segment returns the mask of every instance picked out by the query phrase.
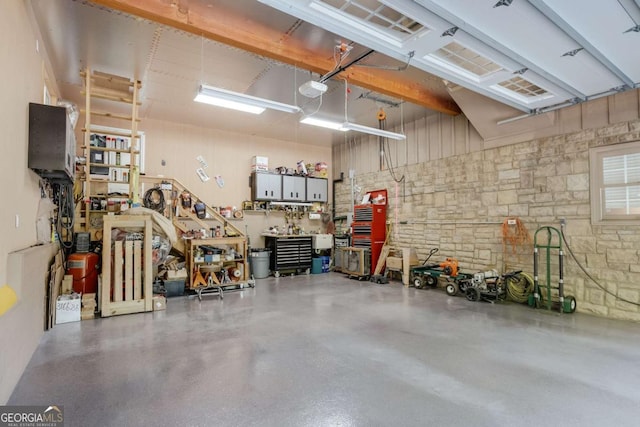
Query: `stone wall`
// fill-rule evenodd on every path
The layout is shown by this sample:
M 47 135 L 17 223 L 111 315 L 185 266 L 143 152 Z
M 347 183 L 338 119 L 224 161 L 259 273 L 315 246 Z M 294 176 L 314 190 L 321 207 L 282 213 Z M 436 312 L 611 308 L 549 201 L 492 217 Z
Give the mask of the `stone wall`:
M 391 244 L 416 248 L 420 259 L 424 259 L 432 247 L 440 250 L 431 260 L 439 260 L 449 256 L 458 258 L 464 271 L 477 271 L 495 268 L 501 271 L 521 269 L 532 274 L 533 266 L 532 244 L 521 245 L 514 248 L 503 247 L 502 226 L 507 217 L 516 217 L 524 223 L 531 236 L 541 226 L 553 226 L 560 229 L 560 219 L 566 219 L 565 236 L 577 259 L 606 291 L 597 286 L 580 270 L 576 261 L 567 254 L 564 267 L 565 293 L 576 296 L 579 311 L 615 318 L 640 321 L 640 265 L 640 226 L 596 226 L 591 224 L 589 182 L 589 148 L 597 146 L 640 140 L 640 120 L 559 136 L 535 140 L 402 167 L 396 170 L 396 177 L 405 176 L 404 182 L 396 184 L 388 171 L 356 175 L 355 183 L 365 191 L 386 188 L 389 194 L 388 220 L 392 225 Z M 351 185 L 346 178 L 343 183 L 336 186 L 336 210 L 338 216 L 350 211 Z M 557 251 L 552 251 L 553 284 L 557 284 Z M 622 301 L 614 295 L 636 304 Z

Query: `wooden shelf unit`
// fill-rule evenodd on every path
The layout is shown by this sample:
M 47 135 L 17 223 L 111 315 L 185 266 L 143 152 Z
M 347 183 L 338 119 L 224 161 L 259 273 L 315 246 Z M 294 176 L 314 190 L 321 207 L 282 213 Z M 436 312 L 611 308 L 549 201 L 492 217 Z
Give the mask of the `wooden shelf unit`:
M 247 237 L 218 237 L 202 239 L 187 239 L 185 256 L 188 275 L 187 285 L 189 289 L 197 292 L 200 299 L 204 290 L 217 290 L 221 298 L 224 290 L 232 290 L 253 287 L 253 281 L 249 279 Z M 207 250 L 215 250 L 216 254 L 206 254 Z
M 84 83 L 85 107 L 83 111 L 85 115 L 84 136 L 82 148 L 86 161 L 84 167 L 83 199 L 80 211 L 81 220 L 77 222 L 81 230 L 91 232 L 92 239 L 97 239 L 96 232 L 102 229 L 100 217 L 109 212 L 101 205 L 102 209 L 96 209 L 92 202 L 113 199 L 117 202 L 127 199 L 133 203 L 140 202 L 137 185 L 139 172 L 141 140 L 138 125 L 140 121 L 138 117 L 140 81 L 87 69 L 81 72 Z M 122 129 L 108 128 L 96 125 L 94 117 L 101 117 L 127 123 Z M 92 108 L 96 99 L 104 100 L 101 104 L 106 104 L 108 108 L 121 109 L 124 104 L 127 113 L 105 111 Z M 109 194 L 113 184 L 122 184 L 115 193 L 123 194 Z M 101 172 L 92 175 L 92 170 Z M 107 142 L 102 146 L 103 138 Z M 98 157 L 102 161 L 95 161 Z M 102 173 L 107 169 L 107 174 Z

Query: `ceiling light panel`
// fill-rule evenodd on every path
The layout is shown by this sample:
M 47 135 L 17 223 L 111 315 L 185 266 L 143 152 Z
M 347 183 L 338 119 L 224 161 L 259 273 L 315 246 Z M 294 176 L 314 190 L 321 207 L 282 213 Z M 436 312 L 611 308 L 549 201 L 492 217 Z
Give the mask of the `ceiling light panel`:
M 507 81 L 499 82 L 501 83 L 497 84 L 505 89 L 513 92 L 525 97 L 529 98 L 547 95 L 548 93 L 547 91 L 536 85 L 519 76 L 517 76 Z
M 423 25 L 411 18 L 402 14 L 390 7 L 377 0 L 320 0 L 321 2 L 337 9 L 350 16 L 381 28 L 387 29 L 397 33 L 402 38 L 410 37 L 420 32 L 424 29 Z
M 449 63 L 453 66 L 459 67 L 479 77 L 485 77 L 495 72 L 502 70 L 502 67 L 491 60 L 456 42 L 452 42 L 436 51 L 432 55 Z

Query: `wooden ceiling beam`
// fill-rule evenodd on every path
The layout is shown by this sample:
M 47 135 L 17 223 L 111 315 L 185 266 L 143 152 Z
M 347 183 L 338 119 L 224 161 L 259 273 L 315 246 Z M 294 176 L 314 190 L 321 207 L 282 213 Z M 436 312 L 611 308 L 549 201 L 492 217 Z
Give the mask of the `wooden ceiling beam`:
M 156 0 L 90 0 L 96 4 L 156 22 L 287 64 L 322 75 L 334 69 L 334 60 L 322 54 L 310 50 L 294 39 L 261 23 L 246 19 L 231 12 L 218 8 L 208 7 L 200 2 L 195 2 Z M 356 65 L 341 73 L 354 85 L 450 115 L 458 115 L 461 111 L 454 101 L 437 97 L 418 83 L 404 78 L 400 74 L 378 69 L 360 69 Z

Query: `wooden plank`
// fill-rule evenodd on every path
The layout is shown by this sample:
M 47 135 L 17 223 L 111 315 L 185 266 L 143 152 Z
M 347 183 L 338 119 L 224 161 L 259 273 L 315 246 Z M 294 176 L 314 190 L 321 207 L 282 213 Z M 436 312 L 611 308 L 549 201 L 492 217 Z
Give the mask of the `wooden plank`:
M 375 268 L 374 271 L 374 275 L 376 275 L 380 274 L 385 264 L 386 259 L 389 254 L 391 248 L 387 245 L 383 245 L 382 249 Z
M 119 280 L 114 290 L 114 302 L 109 299 L 111 288 L 102 287 L 101 310 L 103 318 L 115 315 L 134 313 L 153 310 L 152 289 L 153 285 L 152 270 L 152 221 L 150 216 L 146 215 L 135 216 L 119 215 L 105 218 L 104 233 L 105 240 L 111 246 L 111 229 L 115 227 L 143 233 L 144 238 L 143 242 L 137 241 L 118 241 L 114 242 L 114 270 L 119 266 Z M 140 285 L 140 297 L 134 289 L 139 279 Z M 103 263 L 111 257 L 105 258 L 103 250 Z M 105 276 L 105 269 L 103 265 L 103 285 Z M 110 267 L 107 267 L 107 274 L 111 274 Z M 123 284 L 125 294 L 123 299 Z M 117 293 L 119 300 L 115 300 Z
M 402 265 L 403 263 L 402 277 L 403 285 L 407 287 L 409 286 L 410 276 L 410 271 L 412 266 L 419 264 L 419 261 L 415 249 L 411 248 L 402 248 Z
M 185 233 L 190 229 L 183 223 L 174 218 L 173 221 L 173 225 L 181 231 Z
M 117 315 L 139 313 L 145 311 L 145 300 L 133 300 L 131 301 L 114 302 L 109 305 L 107 314 L 103 313 L 103 317 Z
M 108 112 L 100 112 L 94 111 L 92 114 L 95 116 L 108 117 L 108 118 L 124 120 L 129 122 L 133 120 L 133 118 L 129 115 L 119 114 Z M 86 113 L 86 109 L 80 109 L 81 113 Z M 136 120 L 140 122 L 140 119 Z
M 54 287 L 52 293 L 52 301 L 51 299 L 52 307 L 52 314 L 51 321 L 52 319 L 51 327 L 56 324 L 56 305 L 57 299 L 60 294 L 61 286 L 64 275 L 64 268 L 62 264 L 62 256 L 60 253 L 60 257 L 56 256 L 55 267 L 56 268 L 55 272 Z
M 105 221 L 103 224 L 103 240 L 102 273 L 102 279 L 100 289 L 100 309 L 103 317 L 107 316 L 109 305 L 111 301 L 112 289 L 111 266 L 112 261 L 111 236 L 111 221 Z
M 125 268 L 124 270 L 125 276 L 124 280 L 125 284 L 125 294 L 124 301 L 133 301 L 133 277 L 134 273 L 133 264 L 133 241 L 125 241 Z
M 73 292 L 73 276 L 71 275 L 64 275 L 61 286 L 61 293 L 64 294 L 68 294 L 72 292 Z
M 137 300 L 141 299 L 142 295 L 142 255 L 141 249 L 142 241 L 135 241 L 134 243 L 133 274 L 133 299 Z
M 153 280 L 152 273 L 153 269 L 152 262 L 152 221 L 150 216 L 145 216 L 145 223 L 143 247 L 144 253 L 143 257 L 144 265 L 144 270 L 143 274 L 144 280 L 143 296 L 144 300 L 144 311 L 153 311 Z
M 119 302 L 123 301 L 123 241 L 116 241 L 114 244 L 114 251 L 113 260 L 114 266 L 113 293 L 113 302 Z
M 185 210 L 184 212 L 188 218 L 189 218 L 195 222 L 203 228 L 207 230 L 209 229 L 209 224 L 197 217 L 196 215 L 189 211 Z

